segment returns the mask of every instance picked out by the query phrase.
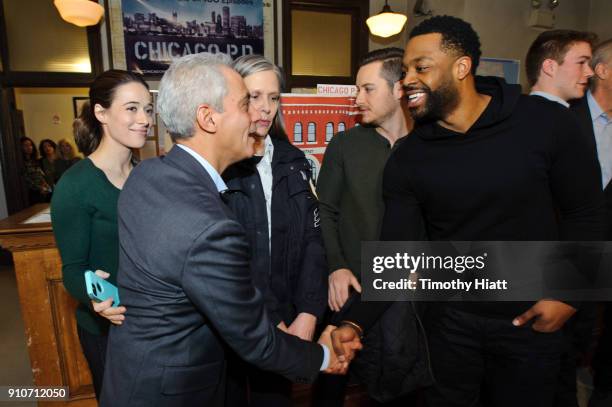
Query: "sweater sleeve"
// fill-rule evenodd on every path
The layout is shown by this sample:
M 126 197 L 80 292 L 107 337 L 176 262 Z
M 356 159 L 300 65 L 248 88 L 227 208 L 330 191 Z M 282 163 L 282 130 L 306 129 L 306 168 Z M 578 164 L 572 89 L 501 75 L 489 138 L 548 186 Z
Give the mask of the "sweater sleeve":
M 556 128 L 556 147 L 550 171 L 552 192 L 560 211 L 560 240 L 573 241 L 599 241 L 604 239 L 604 204 L 600 169 L 594 144 L 585 142 L 578 124 L 572 115 L 567 114 L 554 121 Z
M 390 157 L 385 167 L 383 179 L 383 192 L 385 204 L 385 210 L 381 233 L 381 241 L 418 241 L 427 240 L 425 224 L 420 205 L 404 169 L 401 164 L 406 161 L 400 156 L 402 149 L 398 148 Z M 346 312 L 344 319 L 356 323 L 366 331 L 376 322 L 393 302 L 362 302 L 359 294 Z
M 575 118 L 571 115 L 560 115 L 559 120 L 555 120 L 556 147 L 550 173 L 552 193 L 558 206 L 560 215 L 559 240 L 568 241 L 601 241 L 605 239 L 604 200 L 601 182 L 601 172 L 594 143 L 587 143 Z M 565 301 L 577 310 L 581 304 L 577 301 Z M 588 267 L 581 272 L 588 272 Z
M 408 161 L 401 156 L 403 149 L 399 147 L 390 157 L 385 167 L 383 178 L 383 195 L 385 206 L 385 211 L 382 224 L 381 235 L 381 241 L 421 241 L 428 240 L 423 213 L 420 204 L 405 168 L 401 164 Z
M 329 271 L 331 273 L 341 268 L 349 268 L 341 247 L 339 233 L 339 209 L 342 197 L 343 184 L 344 178 L 344 171 L 342 162 L 341 139 L 345 133 L 339 133 L 333 137 L 325 152 L 323 162 L 319 176 L 317 180 L 317 192 L 319 200 L 319 204 L 321 220 L 321 231 L 326 251 Z
M 83 202 L 83 194 L 72 180 L 64 179 L 58 185 L 53 195 L 51 203 L 51 214 L 53 231 L 62 262 L 63 283 L 68 292 L 81 303 L 91 308 L 90 300 L 87 294 L 85 285 L 84 272 L 90 268 L 89 259 L 91 223 L 91 214 Z

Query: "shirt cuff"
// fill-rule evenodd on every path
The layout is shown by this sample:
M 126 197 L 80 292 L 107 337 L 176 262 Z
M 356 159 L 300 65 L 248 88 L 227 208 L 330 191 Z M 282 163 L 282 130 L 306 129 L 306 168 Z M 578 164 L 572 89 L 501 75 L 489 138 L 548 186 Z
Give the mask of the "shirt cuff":
M 329 367 L 330 357 L 330 352 L 327 346 L 322 344 L 321 343 L 321 347 L 323 348 L 323 359 L 320 371 L 324 371 L 325 370 Z

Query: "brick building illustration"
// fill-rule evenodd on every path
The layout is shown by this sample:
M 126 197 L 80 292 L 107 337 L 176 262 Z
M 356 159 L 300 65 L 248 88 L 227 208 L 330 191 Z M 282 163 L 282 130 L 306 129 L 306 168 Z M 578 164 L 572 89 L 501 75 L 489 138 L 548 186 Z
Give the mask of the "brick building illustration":
M 337 132 L 346 130 L 358 125 L 359 116 L 354 97 L 325 96 L 309 94 L 281 94 L 281 109 L 289 141 L 304 152 L 311 165 L 314 179 L 318 177 L 319 172 L 325 150 L 330 140 Z

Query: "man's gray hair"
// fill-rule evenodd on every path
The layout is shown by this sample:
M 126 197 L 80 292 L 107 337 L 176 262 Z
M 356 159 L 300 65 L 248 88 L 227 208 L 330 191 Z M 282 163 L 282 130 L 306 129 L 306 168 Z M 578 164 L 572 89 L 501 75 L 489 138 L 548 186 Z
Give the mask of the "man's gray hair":
M 219 67 L 224 66 L 231 67 L 231 58 L 225 54 L 199 53 L 188 55 L 175 59 L 163 76 L 160 83 L 157 104 L 159 114 L 173 141 L 178 139 L 193 137 L 195 130 L 196 110 L 202 104 L 209 104 L 219 112 L 223 112 L 223 101 L 228 91 L 225 78 Z
M 612 39 L 608 39 L 597 46 L 594 50 L 592 59 L 590 63 L 594 71 L 599 63 L 605 64 L 612 64 Z M 595 90 L 598 80 L 596 73 L 590 80 L 591 89 Z

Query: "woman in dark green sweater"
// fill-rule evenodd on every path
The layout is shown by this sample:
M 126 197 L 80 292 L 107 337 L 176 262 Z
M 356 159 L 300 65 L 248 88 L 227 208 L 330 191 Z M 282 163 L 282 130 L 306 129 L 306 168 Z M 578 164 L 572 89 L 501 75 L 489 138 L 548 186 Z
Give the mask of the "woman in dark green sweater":
M 122 307 L 112 307 L 112 299 L 98 303 L 91 301 L 87 296 L 84 277 L 85 270 L 97 270 L 96 274 L 115 284 L 118 263 L 117 201 L 121 189 L 133 167 L 132 148 L 139 148 L 143 146 L 152 124 L 153 108 L 148 86 L 139 75 L 127 71 L 109 70 L 97 77 L 89 89 L 90 104 L 84 106 L 79 117 L 74 123 L 74 136 L 78 148 L 87 158 L 76 163 L 63 175 L 54 192 L 51 204 L 52 223 L 58 249 L 61 255 L 64 287 L 80 303 L 76 313 L 78 335 L 92 374 L 96 395 L 100 394 L 103 376 L 108 328 L 110 323 L 121 325 L 126 309 Z

